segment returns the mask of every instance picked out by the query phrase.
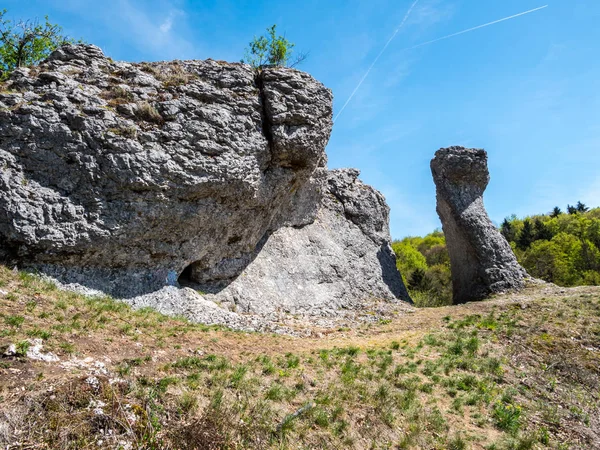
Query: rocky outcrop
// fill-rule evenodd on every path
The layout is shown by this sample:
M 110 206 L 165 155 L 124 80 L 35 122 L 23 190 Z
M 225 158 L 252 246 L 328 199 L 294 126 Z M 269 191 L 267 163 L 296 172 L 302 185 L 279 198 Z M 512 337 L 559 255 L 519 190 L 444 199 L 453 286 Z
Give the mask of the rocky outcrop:
M 0 92 L 0 258 L 52 275 L 66 283 L 75 283 L 128 299 L 183 281 L 204 285 L 249 311 L 263 311 L 272 307 L 251 305 L 260 298 L 259 292 L 235 293 L 234 287 L 225 289 L 262 261 L 261 251 L 275 246 L 280 233 L 301 236 L 307 226 L 323 226 L 321 207 L 323 193 L 338 190 L 344 219 L 330 226 L 345 226 L 362 243 L 354 242 L 347 232 L 331 255 L 343 259 L 365 251 L 366 265 L 357 262 L 330 266 L 299 267 L 298 272 L 343 270 L 330 283 L 345 287 L 319 294 L 320 304 L 344 305 L 367 293 L 391 299 L 404 296 L 399 275 L 391 272 L 386 207 L 380 195 L 362 185 L 350 171 L 336 182 L 327 174 L 325 148 L 332 128 L 332 92 L 304 72 L 282 68 L 267 68 L 258 74 L 248 65 L 209 60 L 135 64 L 112 61 L 93 45 L 68 45 L 57 50 L 40 67 L 16 70 Z M 299 289 L 299 279 L 289 278 L 267 296 L 271 301 L 288 290 Z M 364 286 L 353 293 L 350 269 L 362 270 Z M 262 273 L 265 282 L 276 280 L 281 266 Z M 374 267 L 374 250 L 387 252 L 381 267 Z M 319 242 L 307 242 L 309 252 L 319 252 Z M 344 178 L 352 179 L 350 190 L 340 184 Z M 305 279 L 304 287 L 323 278 L 314 277 Z M 310 264 L 330 264 L 325 258 Z
M 480 300 L 494 293 L 522 288 L 527 275 L 525 271 L 518 263 L 510 246 L 488 217 L 483 202 L 483 193 L 489 182 L 489 175 L 487 165 L 487 155 L 484 150 L 459 147 L 452 147 L 438 150 L 430 164 L 437 193 L 437 211 L 442 223 L 451 263 L 454 303 L 463 303 L 469 301 Z
M 267 68 L 259 80 L 250 66 L 212 61 L 196 61 L 137 65 L 110 61 L 94 46 L 67 46 L 52 54 L 47 62 L 32 71 L 23 68 L 14 74 L 8 89 L 13 92 L 0 96 L 0 168 L 0 234 L 5 238 L 4 254 L 48 271 L 79 273 L 86 282 L 123 297 L 158 288 L 167 280 L 175 281 L 188 264 L 207 270 L 224 259 L 251 252 L 268 231 L 287 223 L 298 227 L 315 219 L 316 203 L 299 203 L 293 213 L 286 210 L 296 192 L 325 161 L 325 148 L 331 129 L 331 92 L 303 72 Z
M 389 209 L 380 193 L 358 180 L 359 171 L 351 169 L 328 171 L 322 181 L 325 194 L 314 223 L 301 227 L 283 227 L 277 230 L 259 245 L 253 259 L 235 280 L 224 287 L 208 284 L 200 286 L 201 291 L 214 293 L 205 297 L 225 305 L 234 306 L 236 310 L 264 315 L 276 312 L 298 313 L 310 315 L 333 316 L 341 309 L 356 309 L 366 299 L 370 298 L 411 300 L 396 268 L 395 256 L 390 246 L 389 223 Z

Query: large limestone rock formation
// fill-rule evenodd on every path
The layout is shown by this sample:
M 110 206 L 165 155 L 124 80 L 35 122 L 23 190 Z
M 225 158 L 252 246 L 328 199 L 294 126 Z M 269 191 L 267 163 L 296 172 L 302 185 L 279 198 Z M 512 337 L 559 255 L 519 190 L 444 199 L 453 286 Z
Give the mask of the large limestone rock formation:
M 328 191 L 325 148 L 332 128 L 332 96 L 330 91 L 307 74 L 291 69 L 267 68 L 258 75 L 250 66 L 209 60 L 135 64 L 113 61 L 92 45 L 68 45 L 56 51 L 40 67 L 16 70 L 0 92 L 0 258 L 42 271 L 66 282 L 81 284 L 125 299 L 154 292 L 166 285 L 177 285 L 177 279 L 208 286 L 251 311 L 263 311 L 267 306 L 250 306 L 262 297 L 256 292 L 238 293 L 226 289 L 260 254 L 260 249 L 274 245 L 278 233 L 305 233 L 304 227 L 318 222 L 323 193 Z M 360 210 L 347 200 L 346 219 L 335 226 L 357 227 L 367 237 L 378 220 L 380 238 L 345 242 L 330 252 L 343 260 L 352 252 L 365 252 L 367 264 L 352 263 L 365 273 L 375 269 L 361 290 L 353 291 L 349 265 L 341 263 L 342 273 L 330 275 L 332 284 L 345 287 L 320 294 L 319 301 L 334 305 L 356 301 L 367 293 L 390 299 L 405 296 L 398 272 L 391 273 L 392 255 L 384 249 L 389 242 L 386 207 Z M 320 277 L 283 281 L 263 303 L 287 291 L 307 287 Z M 319 266 L 325 260 L 313 261 L 309 270 L 301 259 L 288 261 L 300 271 L 331 272 L 333 266 Z M 276 267 L 261 271 L 261 280 L 276 282 Z M 373 267 L 373 249 L 383 249 L 381 267 Z M 353 210 L 378 216 L 355 221 Z M 320 243 L 310 241 L 304 251 L 318 252 Z M 365 187 L 365 192 L 383 201 L 377 194 Z M 334 241 L 339 231 L 329 230 Z
M 359 171 L 351 169 L 329 171 L 324 176 L 322 188 L 325 193 L 314 223 L 299 228 L 283 227 L 277 230 L 259 245 L 253 260 L 237 278 L 223 289 L 217 284 L 200 286 L 203 291 L 216 293 L 207 297 L 222 303 L 235 304 L 236 310 L 265 314 L 275 312 L 285 312 L 327 316 L 335 315 L 337 310 L 359 308 L 362 300 L 367 298 L 400 299 L 411 301 L 396 268 L 394 254 L 390 246 L 389 223 L 389 209 L 382 195 L 377 191 L 358 180 Z
M 463 303 L 469 301 L 480 300 L 494 293 L 522 288 L 527 275 L 525 271 L 518 263 L 510 246 L 488 217 L 483 202 L 483 193 L 489 182 L 489 175 L 487 165 L 487 155 L 484 150 L 459 147 L 452 147 L 438 150 L 431 162 L 431 168 L 437 192 L 437 211 L 442 223 L 451 263 L 454 303 Z

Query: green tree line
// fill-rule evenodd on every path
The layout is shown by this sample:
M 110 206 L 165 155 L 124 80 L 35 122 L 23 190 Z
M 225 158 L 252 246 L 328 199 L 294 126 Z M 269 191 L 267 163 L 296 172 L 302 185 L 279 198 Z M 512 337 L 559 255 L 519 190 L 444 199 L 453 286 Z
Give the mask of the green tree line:
M 518 260 L 531 276 L 563 286 L 592 285 L 600 285 L 600 208 L 590 210 L 580 201 L 576 206 L 568 205 L 565 214 L 558 206 L 549 214 L 535 215 L 521 219 L 514 216 L 505 219 L 501 226 L 500 231 L 513 248 Z M 409 237 L 393 242 L 392 246 L 396 254 L 397 265 L 416 304 L 422 306 L 437 306 L 451 304 L 452 292 L 449 258 L 443 233 L 438 230 L 424 237 Z
M 590 285 L 600 285 L 600 208 L 589 210 L 581 202 L 574 206 L 568 206 L 565 214 L 557 207 L 551 214 L 533 216 L 520 219 L 513 217 L 505 219 L 500 228 L 501 232 L 510 243 L 519 261 L 532 276 L 563 286 Z
M 452 301 L 452 291 L 449 256 L 446 247 L 446 241 L 444 235 L 441 231 L 437 230 L 424 237 L 408 237 L 392 243 L 392 247 L 396 255 L 396 264 L 413 299 L 418 306 L 433 306 L 450 305 Z

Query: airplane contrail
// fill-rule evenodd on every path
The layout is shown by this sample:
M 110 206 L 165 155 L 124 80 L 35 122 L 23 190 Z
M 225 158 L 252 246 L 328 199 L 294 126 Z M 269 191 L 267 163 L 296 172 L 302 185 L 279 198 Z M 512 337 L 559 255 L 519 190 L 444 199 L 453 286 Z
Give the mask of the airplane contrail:
M 460 35 L 486 27 L 525 15 L 547 8 L 550 5 L 546 5 L 536 8 L 510 16 L 468 29 L 429 41 L 401 50 L 403 51 L 407 51 L 428 45 Z M 412 10 L 419 0 L 416 0 L 413 4 L 399 27 L 396 30 L 369 68 L 359 83 L 334 119 L 335 122 L 354 96 L 372 69 L 375 64 L 389 45 L 400 29 L 404 24 Z
M 399 26 L 396 29 L 390 38 L 384 46 L 364 75 L 346 102 L 336 116 L 333 121 L 334 123 L 352 99 L 369 74 L 372 69 L 377 62 L 400 30 L 404 25 L 410 15 L 412 11 L 419 1 L 420 0 L 415 0 L 407 12 Z
M 411 50 L 437 42 L 457 36 L 486 27 L 531 13 L 535 12 L 548 7 L 550 5 L 545 5 L 540 7 L 507 17 L 474 27 L 455 33 L 426 42 L 404 49 L 405 50 Z

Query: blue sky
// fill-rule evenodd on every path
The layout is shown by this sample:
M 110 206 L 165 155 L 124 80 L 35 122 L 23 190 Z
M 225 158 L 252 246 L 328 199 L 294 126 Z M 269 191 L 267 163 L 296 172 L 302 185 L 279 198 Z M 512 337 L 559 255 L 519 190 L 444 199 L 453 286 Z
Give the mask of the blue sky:
M 485 196 L 486 207 L 495 223 L 512 214 L 523 215 L 550 211 L 556 204 L 563 208 L 580 200 L 593 207 L 600 204 L 600 0 L 421 0 L 336 123 L 327 149 L 330 168 L 355 167 L 362 171 L 361 178 L 384 193 L 391 208 L 391 230 L 394 238 L 427 233 L 440 226 L 435 210 L 435 191 L 428 165 L 436 149 L 456 144 L 487 149 L 492 180 Z M 70 35 L 101 46 L 109 57 L 130 61 L 209 58 L 239 61 L 248 42 L 274 22 L 300 50 L 311 52 L 308 59 L 301 67 L 334 91 L 334 110 L 338 112 L 376 56 L 401 22 L 413 0 L 333 0 L 273 1 L 111 0 L 95 1 L 73 0 L 3 0 L 2 5 L 14 19 L 48 16 Z M 413 45 L 547 4 L 541 11 L 420 48 L 405 50 Z

